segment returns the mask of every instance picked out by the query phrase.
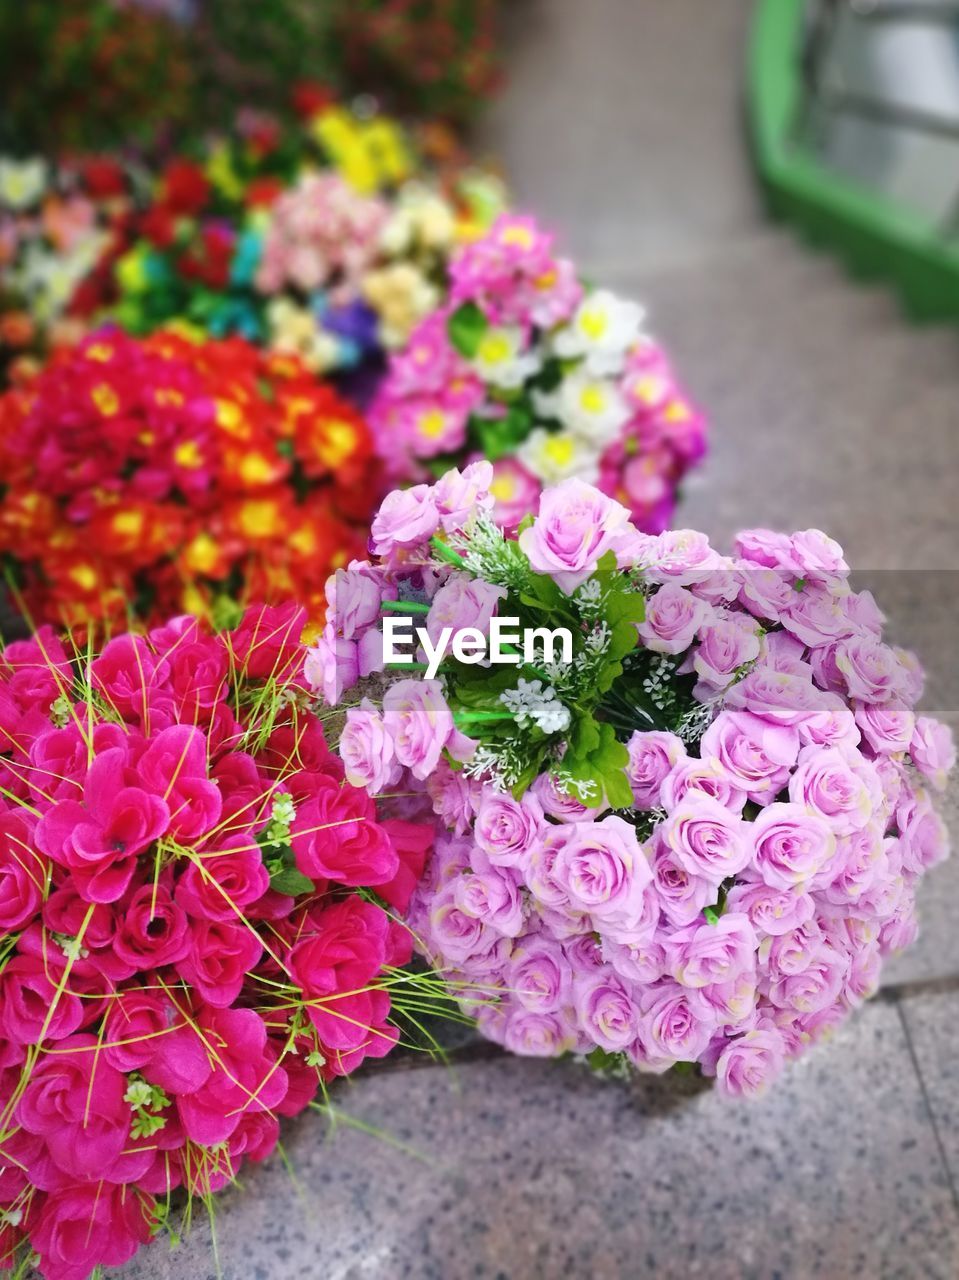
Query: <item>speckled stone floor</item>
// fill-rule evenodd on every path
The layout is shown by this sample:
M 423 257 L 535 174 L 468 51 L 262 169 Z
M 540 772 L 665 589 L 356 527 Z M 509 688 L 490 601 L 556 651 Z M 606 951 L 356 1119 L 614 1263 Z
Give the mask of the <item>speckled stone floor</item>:
M 389 1135 L 393 1145 L 344 1122 L 332 1136 L 317 1116 L 289 1126 L 287 1152 L 296 1183 L 277 1158 L 221 1199 L 216 1222 L 220 1264 L 226 1280 L 531 1280 L 707 1277 L 711 1280 L 955 1279 L 959 1272 L 959 858 L 929 878 L 920 943 L 888 968 L 885 991 L 831 1041 L 794 1067 L 762 1104 L 742 1106 L 661 1081 L 605 1085 L 575 1066 L 506 1059 L 467 1045 L 456 1068 L 386 1066 L 339 1093 L 342 1113 Z M 685 497 L 680 522 L 707 530 L 720 546 L 743 524 L 828 528 L 886 607 L 897 639 L 920 649 L 930 674 L 925 705 L 959 729 L 959 501 L 959 340 L 953 332 L 910 329 L 887 294 L 848 283 L 836 267 L 763 221 L 742 146 L 740 88 L 749 5 L 745 0 L 510 0 L 507 36 L 509 86 L 485 125 L 484 142 L 503 159 L 518 200 L 555 224 L 588 275 L 641 298 L 714 424 L 712 457 Z M 200 1226 L 175 1254 L 156 1247 L 121 1272 L 125 1280 L 206 1280 L 214 1275 L 208 1227 Z M 959 834 L 959 785 L 946 801 Z

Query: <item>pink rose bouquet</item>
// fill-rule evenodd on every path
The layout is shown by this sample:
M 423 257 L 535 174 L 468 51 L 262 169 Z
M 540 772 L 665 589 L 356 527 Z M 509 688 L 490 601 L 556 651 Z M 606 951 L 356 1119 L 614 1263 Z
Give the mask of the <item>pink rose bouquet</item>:
M 924 680 L 917 658 L 883 641 L 883 618 L 871 595 L 852 591 L 841 549 L 820 531 L 741 533 L 728 557 L 691 530 L 643 535 L 615 499 L 575 478 L 543 492 L 538 510 L 511 537 L 495 523 L 492 464 L 483 462 L 387 498 L 373 524 L 374 561 L 338 575 L 328 627 L 309 661 L 307 675 L 333 696 L 359 676 L 417 655 L 431 666 L 425 675 L 397 669 L 381 704 L 348 709 L 340 749 L 349 779 L 372 793 L 421 790 L 433 809 L 439 837 L 407 916 L 422 949 L 453 980 L 487 1036 L 520 1054 L 586 1054 L 594 1065 L 656 1072 L 692 1063 L 729 1095 L 752 1095 L 877 990 L 882 959 L 916 937 L 915 893 L 922 876 L 948 854 L 947 833 L 933 801 L 956 757 L 948 728 L 915 711 Z M 397 645 L 398 616 L 419 625 L 419 647 Z M 437 646 L 434 622 L 443 623 L 447 645 Z
M 418 324 L 404 348 L 390 359 L 388 373 L 371 408 L 371 423 L 380 450 L 398 483 L 438 476 L 463 459 L 485 457 L 493 463 L 496 521 L 511 530 L 534 505 L 542 488 L 572 477 L 588 482 L 627 507 L 636 525 L 646 531 L 659 532 L 668 526 L 681 479 L 705 452 L 705 421 L 677 381 L 664 351 L 645 333 L 643 308 L 606 290 L 583 285 L 569 260 L 555 256 L 552 238 L 529 217 L 503 213 L 487 233 L 457 250 L 450 261 L 448 301 Z
M 245 1160 L 261 1161 L 276 1147 L 280 1118 L 302 1112 L 332 1080 L 391 1050 L 410 1002 L 422 1012 L 432 976 L 400 973 L 411 954 L 411 936 L 393 915 L 406 907 L 434 833 L 429 826 L 379 819 L 375 801 L 345 780 L 343 765 L 329 752 L 302 678 L 304 612 L 293 606 L 249 608 L 236 630 L 214 635 L 186 616 L 141 635 L 119 634 L 99 652 L 69 653 L 48 628 L 0 653 L 0 1269 L 22 1265 L 33 1252 L 47 1280 L 81 1280 L 102 1265 L 120 1265 L 153 1236 L 173 1227 L 175 1195 L 206 1198 L 234 1178 Z

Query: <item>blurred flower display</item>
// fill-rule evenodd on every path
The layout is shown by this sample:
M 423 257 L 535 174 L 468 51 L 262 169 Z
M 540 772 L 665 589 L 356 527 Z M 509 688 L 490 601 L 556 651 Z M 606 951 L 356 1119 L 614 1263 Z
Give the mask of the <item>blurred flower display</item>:
M 323 588 L 327 573 L 362 549 L 379 485 L 369 432 L 355 410 L 293 358 L 260 351 L 240 339 L 197 341 L 167 332 L 142 340 L 106 330 L 60 352 L 49 365 L 0 398 L 0 469 L 5 481 L 0 507 L 0 546 L 31 620 L 77 625 L 92 621 L 115 627 L 134 617 L 155 621 L 187 609 L 229 617 L 235 601 L 296 599 L 320 619 L 325 608 Z

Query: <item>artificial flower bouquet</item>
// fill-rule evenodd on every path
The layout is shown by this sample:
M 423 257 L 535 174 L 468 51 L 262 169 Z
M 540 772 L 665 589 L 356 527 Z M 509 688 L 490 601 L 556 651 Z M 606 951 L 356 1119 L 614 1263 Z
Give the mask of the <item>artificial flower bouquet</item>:
M 308 676 L 329 700 L 402 653 L 379 707 L 368 699 L 348 709 L 339 748 L 349 780 L 375 794 L 419 787 L 432 801 L 440 834 L 407 918 L 426 955 L 476 997 L 470 1004 L 485 1034 L 514 1052 L 550 1056 L 573 1052 L 604 1068 L 659 1072 L 692 1063 L 729 1095 L 753 1094 L 878 989 L 882 957 L 911 943 L 916 933 L 915 893 L 922 876 L 948 854 L 947 833 L 933 801 L 956 757 L 949 729 L 914 710 L 924 678 L 917 658 L 883 641 L 883 617 L 871 594 L 852 591 L 840 547 L 821 532 L 744 531 L 727 557 L 691 530 L 642 535 L 617 501 L 575 478 L 543 492 L 538 512 L 509 537 L 494 522 L 488 462 L 387 497 L 372 526 L 373 561 L 337 575 L 329 624 L 310 660 Z M 511 634 L 495 665 L 486 645 L 508 623 Z M 425 677 L 402 667 L 416 652 L 431 666 Z
M 90 274 L 131 206 L 135 184 L 132 168 L 109 157 L 90 156 L 74 158 L 55 165 L 38 156 L 22 159 L 0 155 L 0 378 L 13 364 L 43 355 L 50 346 L 76 335 L 76 323 L 65 314 L 78 287 Z
M 319 94 L 306 94 L 301 128 L 284 132 L 277 118 L 249 109 L 240 112 L 231 136 L 211 139 L 199 157 L 176 156 L 159 173 L 153 197 L 119 237 L 115 237 L 73 300 L 73 313 L 91 318 L 110 317 L 135 334 L 146 334 L 175 319 L 214 336 L 239 335 L 301 358 L 315 372 L 351 370 L 406 340 L 414 324 L 437 304 L 446 260 L 454 244 L 497 198 L 494 180 L 465 170 L 445 185 L 424 170 L 414 138 L 396 121 L 381 114 L 352 111 Z
M 342 766 L 328 749 L 302 677 L 304 612 L 294 606 L 249 609 L 234 630 L 216 635 L 184 615 L 142 636 L 118 635 L 101 650 L 68 651 L 48 628 L 0 653 L 0 1269 L 24 1274 L 32 1256 L 45 1280 L 83 1280 L 98 1267 L 121 1264 L 154 1236 L 177 1237 L 179 1210 L 233 1182 L 245 1161 L 263 1161 L 277 1146 L 280 1119 L 300 1113 L 368 1057 L 383 1057 L 432 1002 L 436 979 L 400 971 L 412 953 L 409 934 L 395 919 L 417 881 L 432 834 L 431 827 L 379 819 L 374 801 L 344 780 Z
M 705 450 L 705 421 L 677 381 L 663 349 L 644 333 L 642 308 L 607 291 L 582 284 L 570 260 L 555 256 L 552 238 L 530 217 L 503 213 L 486 234 L 461 247 L 450 260 L 448 300 L 417 327 L 404 348 L 393 356 L 370 411 L 370 424 L 391 475 L 397 483 L 426 479 L 470 458 L 484 457 L 493 462 L 496 519 L 511 530 L 534 505 L 543 487 L 573 476 L 588 481 L 627 506 L 639 528 L 656 533 L 668 526 L 681 479 Z
M 34 378 L 0 396 L 0 550 L 25 613 L 33 621 L 75 626 L 92 621 L 116 628 L 132 615 L 152 622 L 182 611 L 211 612 L 225 621 L 238 600 L 299 601 L 319 620 L 325 610 L 323 590 L 327 574 L 363 549 L 378 493 L 378 472 L 365 422 L 331 388 L 316 380 L 297 360 L 260 351 L 240 339 L 192 341 L 168 332 L 137 340 L 117 331 L 102 331 L 63 351 Z

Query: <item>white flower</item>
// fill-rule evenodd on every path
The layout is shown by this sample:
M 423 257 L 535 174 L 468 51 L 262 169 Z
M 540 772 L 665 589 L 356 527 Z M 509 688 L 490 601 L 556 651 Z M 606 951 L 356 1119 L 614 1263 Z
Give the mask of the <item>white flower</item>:
M 380 235 L 380 247 L 388 256 L 397 257 L 422 250 L 433 252 L 444 252 L 452 246 L 456 232 L 455 213 L 446 199 L 439 193 L 420 183 L 410 182 L 402 188 L 395 202 L 393 213 L 386 223 Z
M 267 308 L 267 319 L 271 337 L 270 344 L 273 349 L 284 354 L 299 356 L 313 373 L 321 373 L 336 366 L 339 353 L 337 339 L 319 325 L 311 311 L 282 296 L 272 299 Z
M 505 389 L 516 388 L 539 371 L 542 361 L 541 355 L 536 351 L 523 352 L 525 338 L 524 331 L 520 326 L 489 326 L 480 339 L 476 353 L 471 362 L 475 370 L 486 383 Z
M 538 680 L 528 681 L 519 677 L 516 690 L 507 690 L 500 696 L 500 700 L 514 716 L 519 728 L 526 728 L 531 721 L 545 733 L 550 734 L 563 731 L 569 727 L 571 720 L 569 709 L 558 699 L 555 689 L 550 686 L 544 689 L 542 681 Z
M 565 431 L 551 432 L 541 427 L 533 430 L 517 451 L 518 460 L 539 480 L 546 485 L 553 485 L 569 478 L 578 478 L 587 483 L 595 483 L 599 476 L 599 455 L 593 447 L 579 437 Z
M 555 338 L 553 344 L 556 354 L 564 358 L 583 357 L 586 369 L 593 374 L 615 374 L 622 370 L 626 353 L 641 335 L 645 311 L 636 303 L 620 298 L 606 290 L 597 290 L 587 294 L 569 323 Z
M 601 450 L 617 438 L 633 412 L 616 383 L 606 378 L 593 376 L 584 368 L 580 368 L 566 377 L 550 398 L 547 407 L 544 396 L 540 398 L 540 410 L 546 409 L 568 429 Z
M 8 157 L 0 159 L 0 205 L 16 210 L 24 210 L 37 203 L 44 192 L 47 180 L 46 164 L 41 157 L 20 161 Z

